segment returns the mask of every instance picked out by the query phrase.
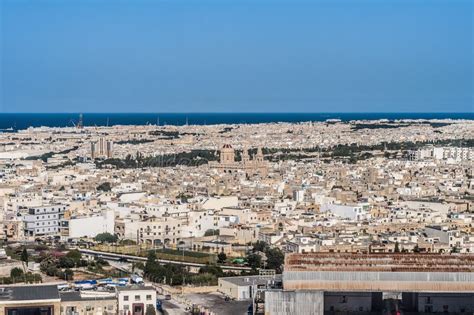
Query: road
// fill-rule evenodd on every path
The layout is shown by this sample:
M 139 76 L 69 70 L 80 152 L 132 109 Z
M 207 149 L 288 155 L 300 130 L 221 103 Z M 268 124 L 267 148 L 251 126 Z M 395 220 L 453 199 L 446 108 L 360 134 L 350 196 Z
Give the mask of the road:
M 137 261 L 141 261 L 145 262 L 148 258 L 137 256 L 129 255 L 113 253 L 108 252 L 96 251 L 88 249 L 78 248 L 78 249 L 82 254 L 106 258 L 117 259 L 123 259 Z M 162 259 L 157 259 L 157 262 L 162 263 L 167 263 L 171 264 L 188 266 L 193 267 L 203 267 L 207 264 L 185 262 L 181 261 L 168 260 Z M 225 270 L 242 271 L 250 271 L 251 269 L 250 267 L 236 266 L 220 265 L 221 269 Z

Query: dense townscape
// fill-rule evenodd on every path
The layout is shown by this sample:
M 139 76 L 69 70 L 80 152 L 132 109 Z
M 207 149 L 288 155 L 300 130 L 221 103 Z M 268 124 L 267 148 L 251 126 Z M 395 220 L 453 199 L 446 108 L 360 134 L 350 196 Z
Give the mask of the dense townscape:
M 82 126 L 82 116 L 79 125 L 61 128 L 43 127 L 0 133 L 1 262 L 0 302 L 13 309 L 17 300 L 47 300 L 57 314 L 154 314 L 158 311 L 173 314 L 195 313 L 240 314 L 247 312 L 280 314 L 274 306 L 284 297 L 264 293 L 266 289 L 278 290 L 284 287 L 299 289 L 297 272 L 326 264 L 328 256 L 335 271 L 354 266 L 353 271 L 363 271 L 370 266 L 370 257 L 421 257 L 419 263 L 406 263 L 422 273 L 434 261 L 458 259 L 447 268 L 453 272 L 473 272 L 474 234 L 474 120 L 424 120 L 328 121 L 320 122 L 211 125 Z M 325 311 L 352 310 L 345 301 L 351 298 L 349 293 L 325 299 Z M 435 312 L 447 305 L 432 306 L 426 298 L 423 310 Z M 35 284 L 42 293 L 33 297 L 27 284 Z M 357 268 L 354 257 L 367 257 L 366 265 Z M 363 303 L 352 308 L 365 311 L 371 307 Z M 472 302 L 462 309 L 474 308 Z

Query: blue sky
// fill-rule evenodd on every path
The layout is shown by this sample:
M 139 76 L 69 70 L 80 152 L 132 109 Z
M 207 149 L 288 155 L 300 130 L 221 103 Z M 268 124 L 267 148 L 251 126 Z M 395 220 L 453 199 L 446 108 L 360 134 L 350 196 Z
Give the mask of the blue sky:
M 474 83 L 473 24 L 473 1 L 467 0 L 240 0 L 1 0 L 1 68 L 0 111 L 5 112 L 472 112 Z

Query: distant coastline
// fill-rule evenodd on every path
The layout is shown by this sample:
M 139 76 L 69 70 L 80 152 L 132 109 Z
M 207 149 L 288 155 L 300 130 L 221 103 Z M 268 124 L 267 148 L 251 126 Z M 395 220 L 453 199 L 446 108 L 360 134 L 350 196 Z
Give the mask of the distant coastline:
M 361 120 L 375 120 L 386 119 L 391 120 L 412 119 L 416 120 L 447 119 L 455 119 L 474 120 L 474 112 L 468 113 L 83 113 L 83 126 L 143 125 L 174 125 L 178 126 L 187 125 L 245 124 L 272 123 L 285 122 L 294 123 L 314 121 L 319 122 L 331 119 L 338 119 L 342 121 Z M 26 129 L 30 127 L 72 127 L 79 121 L 79 113 L 0 113 L 0 131 L 14 131 Z

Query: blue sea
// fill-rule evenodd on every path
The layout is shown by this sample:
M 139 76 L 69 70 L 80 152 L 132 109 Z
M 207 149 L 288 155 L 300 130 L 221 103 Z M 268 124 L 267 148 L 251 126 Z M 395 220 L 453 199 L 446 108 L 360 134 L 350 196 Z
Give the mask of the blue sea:
M 245 123 L 249 124 L 279 122 L 293 122 L 324 121 L 328 119 L 339 119 L 343 121 L 358 120 L 370 120 L 387 119 L 391 120 L 402 119 L 465 119 L 474 120 L 474 112 L 469 113 L 83 113 L 83 122 L 84 126 L 141 125 L 145 125 L 149 124 L 156 125 L 186 125 L 184 124 L 195 125 L 232 124 Z M 42 126 L 55 127 L 59 127 L 74 126 L 79 120 L 79 113 L 0 113 L 0 130 L 21 130 L 30 127 L 38 127 Z

